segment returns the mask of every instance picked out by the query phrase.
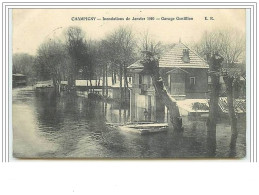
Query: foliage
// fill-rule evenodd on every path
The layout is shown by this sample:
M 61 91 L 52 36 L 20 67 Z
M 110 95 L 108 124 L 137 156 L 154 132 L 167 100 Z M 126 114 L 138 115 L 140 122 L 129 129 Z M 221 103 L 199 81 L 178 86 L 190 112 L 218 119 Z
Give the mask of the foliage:
M 18 73 L 26 75 L 28 78 L 32 78 L 35 77 L 35 72 L 33 70 L 34 61 L 34 57 L 28 54 L 24 53 L 16 53 L 18 54 L 14 54 L 13 57 L 12 62 L 13 60 L 13 65 L 12 70 L 13 68 L 13 74 L 14 74 Z
M 212 54 L 218 52 L 224 59 L 226 64 L 230 65 L 235 63 L 239 61 L 243 61 L 245 57 L 245 34 L 235 29 L 220 29 L 222 30 L 218 30 L 211 32 L 205 32 L 202 37 L 200 41 L 196 44 L 195 48 L 198 53 L 206 58 L 208 54 Z
M 88 49 L 87 44 L 85 38 L 85 34 L 80 27 L 69 27 L 65 32 L 66 41 L 66 45 L 67 51 L 73 62 L 73 67 L 71 68 L 77 71 L 85 66 L 89 57 L 88 54 Z
M 135 38 L 133 34 L 132 29 L 128 27 L 120 26 L 120 27 L 106 37 L 106 38 L 107 39 L 102 42 L 102 46 L 104 47 L 104 51 L 107 51 L 107 53 L 104 57 L 109 60 L 112 64 L 113 65 L 117 67 L 123 64 L 127 64 L 125 65 L 127 66 L 134 62 L 135 58 L 135 49 L 136 43 Z
M 196 48 L 199 53 L 205 55 L 210 67 L 210 74 L 212 82 L 212 90 L 210 100 L 210 105 L 209 118 L 207 122 L 208 126 L 208 143 L 213 143 L 211 149 L 213 155 L 216 149 L 216 124 L 215 122 L 217 118 L 216 114 L 218 105 L 219 83 L 219 75 L 223 76 L 223 79 L 226 87 L 226 91 L 228 106 L 228 113 L 231 126 L 231 131 L 230 156 L 235 156 L 236 142 L 238 133 L 237 126 L 237 119 L 236 114 L 234 108 L 234 100 L 235 96 L 234 94 L 236 86 L 238 86 L 238 82 L 241 75 L 238 71 L 230 71 L 230 69 L 235 67 L 239 61 L 244 61 L 245 55 L 245 34 L 236 30 L 231 29 L 229 30 L 220 30 L 213 32 L 204 34 L 200 42 Z M 221 63 L 212 63 L 210 56 L 214 54 L 219 54 L 219 59 L 224 57 L 225 70 L 223 70 Z M 218 64 L 216 67 L 212 64 Z
M 127 26 L 120 26 L 109 34 L 101 41 L 93 41 L 89 39 L 86 39 L 86 34 L 80 27 L 72 26 L 64 30 L 63 36 L 65 41 L 63 42 L 57 38 L 48 40 L 44 42 L 39 46 L 35 59 L 27 54 L 23 54 L 24 60 L 20 60 L 18 55 L 14 55 L 14 62 L 13 71 L 23 73 L 27 75 L 32 74 L 36 75 L 38 80 L 47 80 L 60 77 L 59 79 L 71 81 L 73 86 L 76 78 L 85 79 L 97 79 L 103 76 L 103 71 L 106 70 L 108 76 L 112 75 L 116 81 L 116 76 L 125 77 L 127 74 L 127 67 L 136 61 L 140 57 L 137 53 L 139 51 L 151 51 L 160 53 L 163 47 L 160 42 L 155 42 L 147 31 L 144 32 L 140 40 L 137 40 L 131 28 Z M 24 64 L 29 64 L 19 66 L 17 63 L 19 61 Z M 21 67 L 27 67 L 25 68 L 19 68 Z
M 147 30 L 140 34 L 138 48 L 140 54 L 145 55 L 145 52 L 150 52 L 154 54 L 154 55 L 161 56 L 162 52 L 163 54 L 164 47 L 160 41 L 156 42 L 151 34 L 150 34 L 148 30 Z
M 40 45 L 39 49 L 38 49 L 35 61 L 35 68 L 39 79 L 42 80 L 52 79 L 55 87 L 56 83 L 57 82 L 61 83 L 60 82 L 62 78 L 66 77 L 67 71 L 67 66 L 69 63 L 69 59 L 67 58 L 67 54 L 64 45 L 61 41 L 57 40 L 49 40 Z

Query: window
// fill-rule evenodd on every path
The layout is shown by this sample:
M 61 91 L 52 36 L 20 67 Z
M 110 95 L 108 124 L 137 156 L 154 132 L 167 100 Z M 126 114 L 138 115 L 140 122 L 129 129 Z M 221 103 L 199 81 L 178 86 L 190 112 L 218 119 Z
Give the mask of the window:
M 195 85 L 196 81 L 195 77 L 190 77 L 190 85 Z

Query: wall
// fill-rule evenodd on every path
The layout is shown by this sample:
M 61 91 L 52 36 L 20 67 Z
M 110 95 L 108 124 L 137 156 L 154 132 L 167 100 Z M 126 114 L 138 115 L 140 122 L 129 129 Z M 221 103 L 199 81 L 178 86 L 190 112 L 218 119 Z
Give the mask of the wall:
M 187 99 L 191 99 L 206 98 L 208 91 L 208 69 L 198 69 L 194 68 L 196 69 L 184 69 L 189 72 L 188 73 L 185 79 L 185 83 L 186 83 L 185 87 L 186 97 Z M 195 77 L 195 84 L 193 85 L 190 84 L 190 77 Z
M 132 77 L 133 85 L 131 92 L 130 108 L 131 110 L 131 121 L 145 121 L 144 113 L 145 109 L 151 113 L 151 121 L 159 122 L 163 122 L 165 119 L 165 109 L 164 105 L 156 95 L 155 90 L 152 84 L 152 80 L 149 75 L 144 75 L 142 79 L 142 84 L 146 84 L 150 87 L 144 92 L 146 93 L 141 93 L 141 89 L 139 85 L 139 73 L 135 73 Z M 169 79 L 166 73 L 172 69 L 170 69 L 164 69 L 160 71 L 165 85 L 167 86 L 168 92 L 172 91 L 172 89 L 174 82 L 183 84 L 185 89 L 179 92 L 183 95 L 187 95 L 182 98 L 191 99 L 202 99 L 207 97 L 208 87 L 208 75 L 207 73 L 208 69 L 204 69 L 190 68 L 181 70 L 177 70 L 176 72 L 169 73 L 172 77 Z M 190 84 L 190 77 L 195 77 L 195 84 L 193 85 Z M 171 91 L 168 82 L 169 80 L 171 81 Z M 148 100 L 148 96 L 152 96 L 150 100 Z M 149 104 L 151 104 L 151 108 L 149 108 Z M 174 78 L 174 73 L 176 75 Z
M 133 83 L 132 88 L 130 94 L 131 99 L 130 100 L 130 109 L 131 121 L 156 121 L 156 104 L 155 91 L 153 86 L 152 85 L 151 77 L 147 75 L 143 75 L 141 84 L 144 84 L 150 87 L 146 89 L 144 93 L 141 93 L 141 89 L 139 86 L 139 76 L 141 76 L 137 73 L 135 73 L 132 78 Z M 148 113 L 147 117 L 146 118 L 144 114 L 145 108 Z
M 117 87 L 115 88 L 116 87 L 109 89 L 109 95 L 112 99 L 116 100 L 120 100 L 121 96 L 121 92 L 120 88 Z M 125 89 L 127 90 L 127 94 L 126 101 L 128 101 L 130 97 L 130 94 L 129 89 Z M 125 91 L 124 87 L 122 90 L 123 96 L 124 98 Z
M 208 69 L 202 68 L 185 68 L 181 69 L 171 68 L 161 68 L 160 73 L 163 79 L 165 85 L 168 91 L 171 95 L 175 95 L 174 97 L 177 99 L 194 99 L 205 98 L 207 97 L 208 87 Z M 191 85 L 190 82 L 190 77 L 195 77 L 195 85 Z M 178 86 L 179 90 L 174 90 L 174 86 Z M 171 80 L 171 84 L 170 86 L 170 82 Z

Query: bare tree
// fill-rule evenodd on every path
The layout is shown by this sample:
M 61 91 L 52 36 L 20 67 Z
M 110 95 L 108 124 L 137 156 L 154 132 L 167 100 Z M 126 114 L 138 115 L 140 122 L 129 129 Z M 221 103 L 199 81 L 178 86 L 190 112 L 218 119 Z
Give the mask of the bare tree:
M 158 61 L 163 52 L 164 48 L 160 42 L 155 41 L 151 34 L 150 34 L 148 30 L 146 30 L 140 36 L 138 49 L 141 51 L 142 55 L 142 63 L 144 66 L 144 71 L 151 76 L 152 80 L 156 93 L 161 99 L 164 104 L 168 109 L 170 114 L 170 121 L 172 125 L 175 130 L 182 131 L 183 129 L 182 124 L 182 120 L 180 116 L 179 108 L 177 105 L 177 101 L 172 97 L 170 95 L 167 91 L 167 89 L 165 88 L 163 80 L 159 72 L 159 63 Z
M 215 156 L 216 152 L 216 127 L 218 115 L 219 115 L 218 110 L 218 106 L 220 90 L 220 71 L 222 64 L 223 59 L 217 52 L 213 54 L 207 54 L 207 60 L 209 64 L 209 76 L 210 74 L 212 84 L 210 97 L 209 108 L 209 116 L 207 120 L 207 139 L 208 155 L 212 157 Z
M 128 89 L 127 72 L 127 67 L 133 63 L 136 60 L 135 55 L 135 51 L 136 45 L 135 38 L 133 34 L 132 29 L 126 26 L 120 26 L 119 28 L 114 31 L 110 34 L 107 35 L 105 40 L 102 41 L 102 47 L 104 55 L 103 55 L 106 60 L 106 63 L 104 64 L 104 71 L 102 72 L 106 72 L 105 70 L 110 70 L 109 74 L 112 75 L 113 84 L 116 80 L 119 80 L 120 84 L 120 112 L 121 114 L 121 109 L 125 102 L 127 94 L 126 94 Z M 117 75 L 118 77 L 120 79 L 117 79 Z
M 163 47 L 161 42 L 159 41 L 155 41 L 153 37 L 148 30 L 145 30 L 144 32 L 140 34 L 139 40 L 138 49 L 142 55 L 146 53 L 142 51 L 147 51 L 151 52 L 159 57 L 162 53 L 163 51 Z
M 27 78 L 32 79 L 37 75 L 35 75 L 34 66 L 34 56 L 28 55 L 30 54 L 22 53 L 17 53 L 13 55 L 13 65 L 12 67 L 14 75 L 15 73 L 19 73 L 23 74 L 27 76 Z
M 226 86 L 226 90 L 228 106 L 228 113 L 230 121 L 232 134 L 231 136 L 230 151 L 230 155 L 234 157 L 235 153 L 236 141 L 238 133 L 237 128 L 237 117 L 234 108 L 234 89 L 240 77 L 239 72 L 229 72 L 227 68 L 236 67 L 236 62 L 240 61 L 245 58 L 245 37 L 244 33 L 242 33 L 234 29 L 228 29 L 226 30 L 220 30 L 210 33 L 206 32 L 203 36 L 200 43 L 199 42 L 196 48 L 199 53 L 205 55 L 209 55 L 217 52 L 224 58 L 225 70 L 224 72 L 221 65 L 218 70 L 223 77 L 224 82 Z M 207 58 L 208 62 L 209 62 L 210 66 L 212 65 Z M 211 98 L 213 98 L 213 94 L 211 94 Z
M 112 69 L 118 70 L 119 68 L 119 73 L 120 81 L 121 83 L 123 78 L 127 88 L 127 79 L 124 78 L 127 73 L 124 71 L 126 71 L 126 67 L 133 63 L 135 59 L 135 52 L 136 42 L 131 28 L 121 26 L 112 33 L 111 34 L 107 36 L 107 40 L 106 38 L 110 52 L 110 58 Z
M 71 63 L 69 69 L 68 87 L 71 89 L 75 86 L 75 82 L 77 74 L 80 69 L 83 69 L 86 76 L 91 77 L 92 74 L 91 63 L 89 63 L 89 56 L 87 44 L 85 38 L 85 32 L 83 32 L 81 28 L 77 27 L 70 27 L 65 30 L 66 45 L 68 53 L 71 59 Z
M 156 92 L 159 96 L 165 105 L 168 109 L 170 114 L 170 121 L 175 131 L 183 131 L 182 120 L 180 116 L 179 108 L 177 105 L 177 101 L 172 97 L 170 95 L 167 91 L 165 87 L 161 75 L 160 77 L 159 69 L 159 65 L 158 58 L 155 54 L 151 53 L 153 52 L 145 51 L 144 59 L 141 61 L 144 66 L 144 71 L 151 76 L 154 87 Z
M 125 106 L 128 88 L 127 71 L 127 67 L 133 63 L 136 59 L 135 57 L 136 43 L 135 37 L 131 28 L 127 26 L 121 26 L 118 28 L 106 37 L 106 41 L 105 43 L 109 54 L 108 59 L 109 69 L 113 71 L 112 72 L 113 81 L 118 80 L 119 80 L 120 84 L 120 107 L 119 112 L 120 120 L 121 122 L 121 108 Z M 124 110 L 124 116 L 126 116 L 126 110 Z M 117 74 L 118 76 L 119 79 L 117 79 Z
M 224 58 L 224 62 L 228 65 L 231 65 L 245 58 L 245 34 L 235 29 L 221 29 L 223 30 L 218 30 L 211 32 L 205 32 L 202 37 L 200 42 L 197 43 L 195 47 L 197 52 L 205 57 L 209 53 L 211 54 L 217 52 Z
M 37 72 L 40 74 L 43 72 L 47 73 L 50 77 L 52 79 L 55 90 L 59 94 L 60 90 L 61 79 L 64 73 L 63 71 L 65 66 L 67 62 L 66 61 L 67 57 L 65 47 L 59 40 L 47 40 L 49 41 L 45 42 L 39 46 L 36 57 L 35 61 L 36 67 Z

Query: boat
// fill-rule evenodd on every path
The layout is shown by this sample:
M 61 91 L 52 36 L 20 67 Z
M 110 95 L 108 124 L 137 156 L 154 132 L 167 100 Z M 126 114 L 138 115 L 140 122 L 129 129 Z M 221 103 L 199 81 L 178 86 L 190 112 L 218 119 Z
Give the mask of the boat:
M 127 132 L 136 133 L 142 135 L 157 133 L 163 132 L 167 132 L 168 130 L 168 124 L 166 123 L 131 123 L 123 125 L 119 124 L 113 124 L 113 126 L 116 126 L 119 130 Z

